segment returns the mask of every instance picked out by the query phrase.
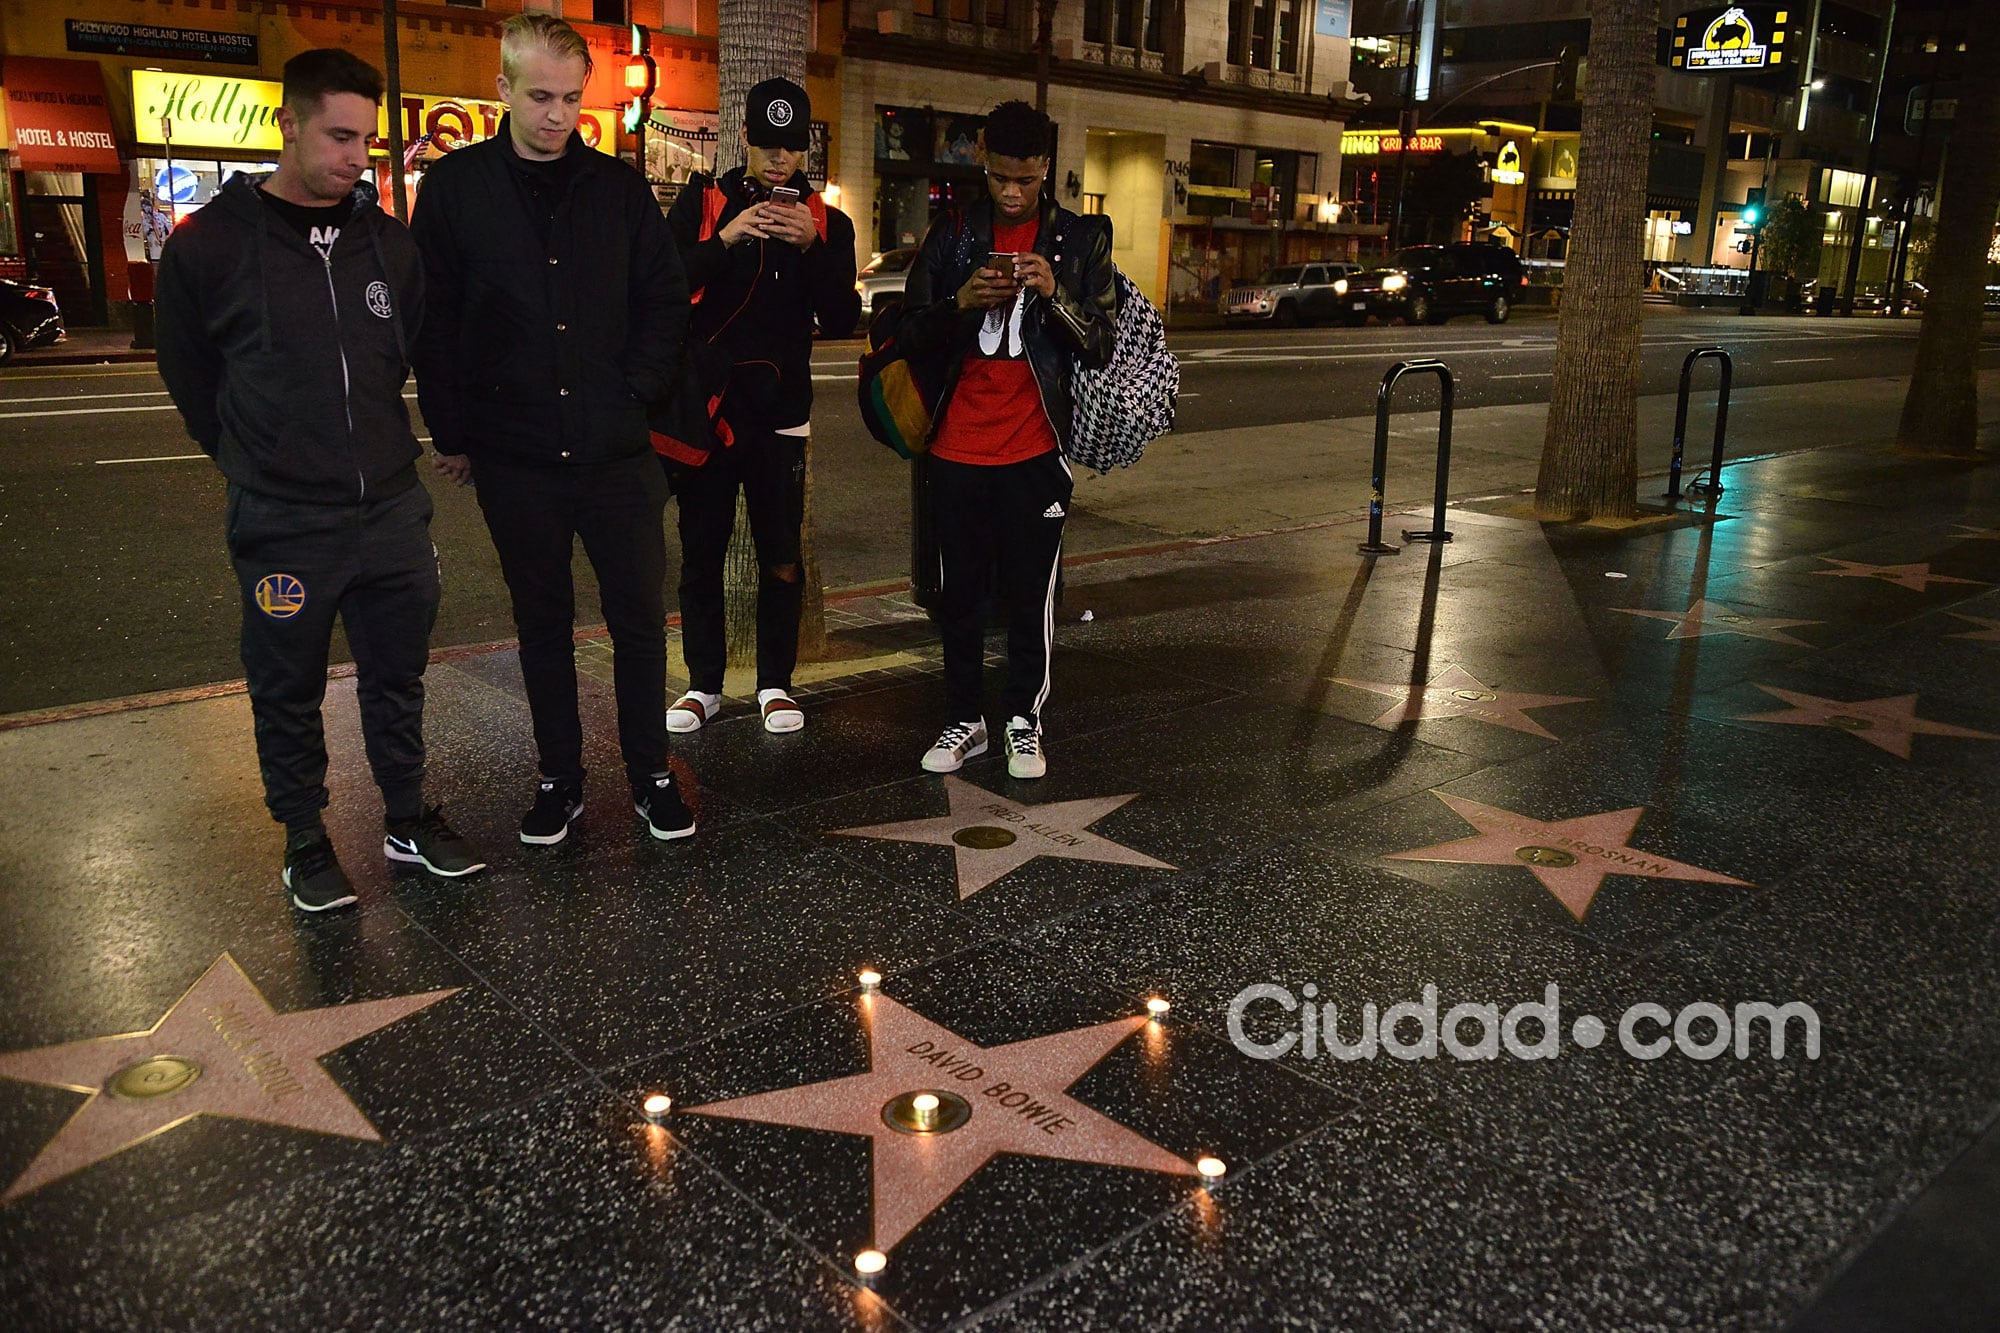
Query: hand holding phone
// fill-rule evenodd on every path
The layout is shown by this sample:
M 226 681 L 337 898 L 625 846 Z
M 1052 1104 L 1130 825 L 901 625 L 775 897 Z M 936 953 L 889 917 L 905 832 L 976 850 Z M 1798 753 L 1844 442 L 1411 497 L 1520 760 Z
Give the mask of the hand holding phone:
M 770 202 L 775 205 L 786 206 L 792 206 L 798 204 L 800 197 L 800 193 L 796 188 L 788 186 L 779 186 L 773 188 L 770 195 Z
M 1015 280 L 1015 262 L 1018 252 L 990 252 L 985 267 L 989 270 L 998 272 L 1011 282 Z

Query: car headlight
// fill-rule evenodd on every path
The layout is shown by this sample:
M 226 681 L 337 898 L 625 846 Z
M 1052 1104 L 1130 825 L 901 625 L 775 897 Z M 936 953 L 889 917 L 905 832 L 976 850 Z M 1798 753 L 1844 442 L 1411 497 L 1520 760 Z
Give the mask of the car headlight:
M 1335 280 L 1333 287 L 1336 294 L 1342 296 L 1346 295 L 1349 289 L 1349 284 L 1345 278 Z
M 1407 285 L 1407 280 L 1403 275 L 1391 274 L 1383 278 L 1382 287 L 1384 291 L 1400 291 Z

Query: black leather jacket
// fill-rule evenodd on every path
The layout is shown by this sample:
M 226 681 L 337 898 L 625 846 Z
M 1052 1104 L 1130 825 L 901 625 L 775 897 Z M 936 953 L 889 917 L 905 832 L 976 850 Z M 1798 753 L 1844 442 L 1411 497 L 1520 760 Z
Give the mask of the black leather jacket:
M 1067 448 L 1072 434 L 1072 377 L 1075 364 L 1097 369 L 1109 363 L 1115 342 L 1116 289 L 1108 217 L 1076 215 L 1043 196 L 1035 251 L 1050 259 L 1058 290 L 1052 299 L 1031 293 L 1023 323 L 1026 355 L 1036 377 L 1045 410 L 1059 442 Z M 909 355 L 929 365 L 942 387 L 934 415 L 933 438 L 944 420 L 960 371 L 984 317 L 983 312 L 958 310 L 957 293 L 991 251 L 993 225 L 991 201 L 983 200 L 967 208 L 940 214 L 929 227 L 918 258 L 907 274 L 900 337 Z

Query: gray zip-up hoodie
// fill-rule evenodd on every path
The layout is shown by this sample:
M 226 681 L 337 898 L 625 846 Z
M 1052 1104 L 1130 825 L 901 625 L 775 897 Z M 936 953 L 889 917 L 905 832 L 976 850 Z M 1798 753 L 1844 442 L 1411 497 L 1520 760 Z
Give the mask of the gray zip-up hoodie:
M 414 463 L 421 454 L 401 392 L 410 375 L 408 344 L 422 317 L 423 285 L 420 260 L 404 226 L 376 207 L 373 187 L 358 183 L 330 257 L 324 258 L 256 196 L 261 177 L 239 174 L 209 203 L 175 228 L 162 257 L 156 304 L 158 369 L 192 436 L 229 480 L 252 492 L 307 503 L 349 504 L 392 496 L 418 483 Z

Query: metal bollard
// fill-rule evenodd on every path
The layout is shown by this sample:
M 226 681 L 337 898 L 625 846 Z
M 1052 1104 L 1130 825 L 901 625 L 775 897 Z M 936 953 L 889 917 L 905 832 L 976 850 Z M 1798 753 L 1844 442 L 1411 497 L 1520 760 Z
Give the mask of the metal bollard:
M 1368 538 L 1357 550 L 1366 555 L 1396 554 L 1400 548 L 1382 542 L 1382 527 L 1388 445 L 1390 406 L 1396 384 L 1408 373 L 1435 373 L 1439 378 L 1441 395 L 1433 521 L 1430 531 L 1403 530 L 1404 541 L 1450 542 L 1453 534 L 1445 529 L 1453 404 L 1453 378 L 1446 364 L 1434 358 L 1423 358 L 1396 363 L 1385 373 L 1378 393 Z
M 1696 362 L 1707 357 L 1720 361 L 1720 378 L 1712 461 L 1709 470 L 1709 482 L 1705 485 L 1697 481 L 1686 488 L 1690 494 L 1715 496 L 1723 493 L 1719 477 L 1723 459 L 1730 389 L 1733 373 L 1733 361 L 1728 351 L 1720 346 L 1697 348 L 1685 358 L 1680 372 L 1672 457 L 1666 499 L 1678 500 L 1682 495 L 1681 480 L 1691 378 Z

